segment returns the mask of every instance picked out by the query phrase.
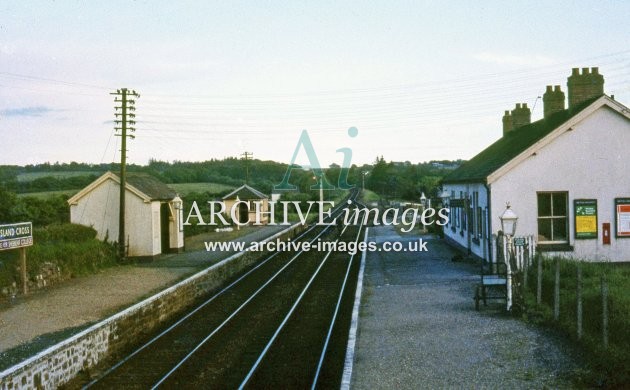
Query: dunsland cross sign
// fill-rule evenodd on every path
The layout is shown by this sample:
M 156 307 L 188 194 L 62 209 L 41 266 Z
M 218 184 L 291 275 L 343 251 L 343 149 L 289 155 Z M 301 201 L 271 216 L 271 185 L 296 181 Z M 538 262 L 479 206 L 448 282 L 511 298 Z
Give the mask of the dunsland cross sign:
M 4 225 L 0 225 L 0 250 L 7 250 L 20 248 L 33 245 L 32 228 L 32 222 L 23 222 L 21 223 L 10 224 Z
M 32 222 L 21 222 L 12 224 L 0 225 L 0 251 L 4 250 L 19 249 L 20 265 L 23 292 L 26 296 L 28 292 L 28 280 L 26 266 L 26 246 L 33 246 L 32 226 Z

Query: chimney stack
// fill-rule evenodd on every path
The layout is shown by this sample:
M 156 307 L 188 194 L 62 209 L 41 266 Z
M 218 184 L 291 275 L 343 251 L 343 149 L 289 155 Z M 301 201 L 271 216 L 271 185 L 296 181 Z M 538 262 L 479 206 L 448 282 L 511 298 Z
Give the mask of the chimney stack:
M 530 124 L 531 120 L 531 112 L 526 103 L 516 103 L 515 108 L 511 112 L 506 110 L 502 119 L 503 123 L 503 135 L 505 135 L 509 132 L 519 128 L 520 127 Z
M 517 103 L 515 107 L 511 112 L 512 115 L 513 129 L 517 129 L 520 127 L 530 124 L 531 120 L 531 110 L 527 107 L 527 103 L 523 103 L 521 104 Z
M 598 67 L 594 67 L 589 70 L 589 68 L 582 68 L 582 72 L 577 68 L 573 68 L 571 76 L 569 76 L 567 80 L 568 94 L 568 101 L 569 109 L 572 109 L 584 102 L 591 99 L 604 95 L 604 77 L 599 72 Z
M 509 110 L 506 110 L 502 119 L 503 125 L 503 136 L 507 135 L 505 134 L 507 133 L 513 129 L 512 117 Z
M 561 90 L 560 85 L 553 87 L 549 84 L 546 88 L 546 91 L 543 96 L 544 114 L 545 119 L 551 115 L 557 112 L 563 111 L 565 108 L 565 94 Z

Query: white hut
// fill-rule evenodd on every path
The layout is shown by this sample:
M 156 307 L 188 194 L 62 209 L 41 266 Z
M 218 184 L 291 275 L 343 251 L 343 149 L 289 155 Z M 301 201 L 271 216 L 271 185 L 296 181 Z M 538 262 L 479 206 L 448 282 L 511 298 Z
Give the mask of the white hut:
M 128 173 L 126 181 L 125 216 L 125 225 L 127 256 L 136 258 L 149 259 L 163 253 L 184 251 L 184 238 L 182 220 L 182 201 L 174 190 L 150 175 L 137 173 Z M 70 207 L 70 222 L 93 227 L 97 232 L 98 239 L 114 242 L 118 240 L 119 232 L 119 203 L 120 177 L 112 172 L 107 172 L 68 200 Z

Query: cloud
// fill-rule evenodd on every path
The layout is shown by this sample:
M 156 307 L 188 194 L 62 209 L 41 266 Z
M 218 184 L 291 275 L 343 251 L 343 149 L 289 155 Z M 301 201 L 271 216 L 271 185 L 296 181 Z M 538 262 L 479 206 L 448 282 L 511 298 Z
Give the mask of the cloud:
M 517 55 L 489 52 L 482 52 L 475 55 L 473 58 L 479 61 L 504 65 L 534 66 L 548 66 L 556 63 L 557 61 L 552 58 L 541 55 Z
M 51 112 L 57 111 L 56 110 L 48 107 L 40 106 L 36 106 L 32 107 L 12 108 L 0 110 L 0 115 L 8 117 L 40 117 Z

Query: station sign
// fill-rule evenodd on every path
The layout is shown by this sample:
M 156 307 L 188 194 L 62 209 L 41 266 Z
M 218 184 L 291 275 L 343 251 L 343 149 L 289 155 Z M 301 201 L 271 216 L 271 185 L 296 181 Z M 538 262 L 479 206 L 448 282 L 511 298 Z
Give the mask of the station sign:
M 515 247 L 522 247 L 526 246 L 526 238 L 524 237 L 517 237 L 513 238 L 513 243 Z
M 12 224 L 0 225 L 0 250 L 7 250 L 21 248 L 33 245 L 32 228 L 32 221 Z

